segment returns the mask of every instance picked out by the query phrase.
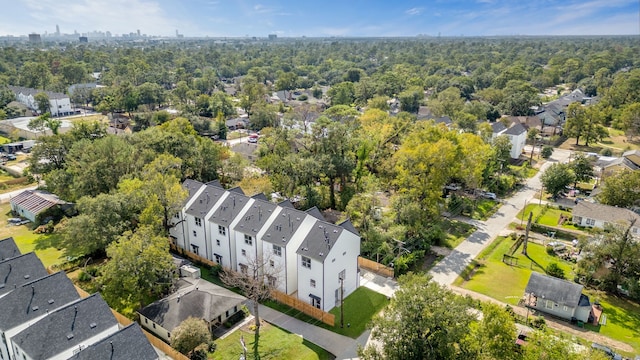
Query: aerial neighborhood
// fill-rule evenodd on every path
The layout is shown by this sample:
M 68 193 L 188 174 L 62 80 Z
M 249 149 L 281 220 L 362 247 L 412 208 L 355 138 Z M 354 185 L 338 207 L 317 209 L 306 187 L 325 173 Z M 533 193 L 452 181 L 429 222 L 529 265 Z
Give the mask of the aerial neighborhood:
M 274 33 L 261 37 L 212 37 L 154 36 L 137 31 L 117 36 L 100 31 L 64 35 L 57 26 L 55 33 L 0 37 L 0 249 L 0 360 L 55 359 L 559 359 L 640 359 L 640 47 L 637 36 L 550 36 L 284 37 Z M 422 7 L 406 10 L 406 17 L 422 15 Z M 264 17 L 276 10 L 255 6 Z

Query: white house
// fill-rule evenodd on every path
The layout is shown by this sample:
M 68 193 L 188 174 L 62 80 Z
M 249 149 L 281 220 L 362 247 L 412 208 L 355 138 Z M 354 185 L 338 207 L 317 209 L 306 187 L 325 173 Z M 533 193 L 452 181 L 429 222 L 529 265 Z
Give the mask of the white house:
M 186 242 L 186 230 L 184 225 L 185 219 L 185 215 L 184 213 L 185 209 L 189 207 L 199 193 L 200 189 L 204 188 L 204 184 L 198 181 L 188 179 L 183 182 L 183 188 L 188 191 L 188 196 L 183 207 L 180 211 L 176 212 L 170 222 L 172 226 L 169 230 L 170 237 L 175 245 L 184 249 L 188 249 L 189 246 Z
M 91 345 L 119 331 L 119 325 L 109 307 L 100 295 L 96 293 L 86 298 L 72 302 L 52 312 L 47 316 L 38 321 L 14 336 L 11 341 L 14 352 L 14 359 L 41 360 L 39 359 L 65 360 Z
M 307 301 L 314 306 L 324 311 L 328 311 L 339 304 L 342 296 L 346 297 L 351 293 L 356 290 L 359 285 L 358 263 L 357 259 L 360 254 L 360 238 L 358 234 L 339 226 L 317 219 L 297 250 L 298 298 Z
M 4 341 L 0 341 L 0 359 L 19 359 L 14 354 L 15 347 L 11 346 L 13 338 L 21 332 L 58 309 L 80 298 L 72 283 L 64 272 L 59 272 L 34 280 L 17 287 L 0 299 L 0 338 Z
M 215 208 L 216 204 L 223 199 L 225 192 L 224 188 L 210 185 L 205 185 L 199 189 L 197 193 L 190 202 L 188 207 L 185 208 L 183 214 L 183 224 L 185 240 L 185 246 L 188 246 L 188 250 L 207 259 L 212 259 L 212 250 L 210 244 L 211 237 L 208 233 L 209 227 L 207 221 L 207 217 L 210 211 Z
M 69 96 L 64 94 L 22 87 L 12 86 L 8 88 L 14 92 L 17 101 L 23 104 L 32 110 L 37 111 L 38 107 L 35 98 L 36 94 L 43 92 L 49 97 L 49 111 L 52 116 L 56 116 L 69 115 L 73 113 Z
M 210 240 L 212 251 L 212 260 L 226 268 L 237 270 L 237 249 L 236 232 L 231 230 L 236 222 L 242 217 L 244 213 L 248 210 L 251 199 L 243 195 L 239 188 L 224 192 L 225 196 L 220 203 L 208 217 Z
M 271 280 L 279 291 L 290 295 L 296 292 L 298 288 L 297 250 L 315 223 L 317 219 L 311 215 L 295 209 L 288 201 L 279 204 L 282 209 L 273 222 L 269 225 L 264 234 L 261 238 L 263 242 L 263 258 L 269 261 L 268 265 L 276 270 L 271 272 L 276 279 Z
M 500 122 L 496 122 L 491 124 L 493 131 L 492 136 L 492 140 L 494 140 L 499 136 L 503 135 L 508 137 L 510 141 L 511 145 L 511 149 L 510 154 L 511 158 L 518 159 L 522 153 L 524 147 L 526 143 L 527 135 L 527 130 L 522 124 L 518 123 L 514 123 L 508 128 Z
M 630 225 L 631 221 L 635 220 L 635 224 L 631 229 L 631 234 L 635 236 L 640 236 L 640 215 L 631 210 L 597 203 L 592 203 L 584 201 L 580 201 L 572 210 L 572 222 L 578 226 L 604 228 L 610 225 L 613 226 L 617 225 L 626 226 Z

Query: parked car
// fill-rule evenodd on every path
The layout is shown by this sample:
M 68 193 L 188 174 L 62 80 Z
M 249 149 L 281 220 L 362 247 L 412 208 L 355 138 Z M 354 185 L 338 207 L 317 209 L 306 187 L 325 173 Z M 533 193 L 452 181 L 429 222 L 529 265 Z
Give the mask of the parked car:
M 251 143 L 257 143 L 258 141 L 259 136 L 256 134 L 251 134 L 248 139 L 248 142 Z
M 489 192 L 485 192 L 481 195 L 485 198 L 493 200 L 497 200 L 497 197 L 495 193 Z
M 12 224 L 17 224 L 21 222 L 23 220 L 19 218 L 10 218 L 6 220 L 8 221 L 8 222 Z
M 8 160 L 16 160 L 17 158 L 15 154 L 7 154 L 6 156 Z
M 594 349 L 599 350 L 603 352 L 612 359 L 617 360 L 621 360 L 623 359 L 621 355 L 616 353 L 611 349 L 608 347 L 594 342 L 593 344 L 592 342 L 592 349 Z

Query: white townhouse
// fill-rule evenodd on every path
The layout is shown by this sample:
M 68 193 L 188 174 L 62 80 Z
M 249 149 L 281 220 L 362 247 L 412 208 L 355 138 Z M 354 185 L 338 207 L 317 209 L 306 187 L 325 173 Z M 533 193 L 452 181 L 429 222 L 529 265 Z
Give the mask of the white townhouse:
M 499 136 L 503 135 L 508 137 L 511 144 L 510 157 L 517 160 L 520 156 L 526 143 L 527 135 L 527 130 L 522 124 L 518 123 L 514 123 L 508 128 L 499 121 L 491 124 L 493 133 L 492 134 L 492 140 L 494 140 Z
M 207 184 L 205 184 L 198 192 L 190 202 L 188 207 L 184 209 L 184 225 L 185 246 L 188 246 L 188 250 L 198 255 L 211 260 L 213 259 L 212 250 L 210 244 L 211 240 L 207 218 L 208 215 L 224 197 L 225 191 L 223 188 Z
M 245 212 L 237 217 L 230 227 L 232 230 L 236 245 L 236 251 L 235 258 L 237 263 L 235 265 L 236 270 L 246 273 L 252 264 L 256 264 L 256 261 L 266 261 L 270 259 L 260 259 L 263 252 L 263 237 L 268 228 L 268 224 L 271 224 L 281 209 L 277 205 L 266 200 L 263 194 L 260 195 L 252 197 Z M 275 279 L 270 279 L 271 285 L 275 285 Z
M 337 226 L 317 219 L 297 250 L 298 298 L 302 300 L 308 300 L 310 304 L 324 311 L 328 311 L 339 304 L 342 296 L 346 297 L 359 287 L 359 272 L 357 259 L 360 254 L 360 238 L 349 220 Z
M 250 199 L 243 194 L 240 188 L 236 188 L 226 191 L 224 197 L 212 212 L 208 215 L 207 220 L 209 228 L 209 239 L 212 251 L 212 260 L 226 268 L 229 268 L 237 271 L 237 254 L 236 252 L 238 240 L 236 238 L 236 232 L 231 231 L 234 222 L 240 218 L 249 208 Z
M 311 215 L 295 209 L 289 201 L 285 200 L 284 202 L 278 204 L 282 209 L 275 219 L 267 228 L 264 234 L 261 238 L 263 242 L 263 258 L 268 260 L 268 266 L 274 269 L 270 272 L 276 279 L 269 279 L 270 283 L 275 284 L 277 290 L 290 295 L 296 292 L 298 287 L 297 262 L 297 256 L 296 252 L 300 245 L 315 223 L 317 219 Z
M 184 211 L 189 207 L 199 193 L 201 189 L 204 190 L 204 184 L 198 181 L 187 179 L 182 184 L 183 188 L 188 191 L 188 196 L 183 207 L 180 211 L 176 212 L 170 222 L 172 226 L 169 230 L 171 241 L 177 246 L 183 249 L 189 249 L 189 245 L 186 238 L 185 217 Z
M 43 91 L 49 97 L 49 111 L 52 116 L 56 116 L 69 115 L 73 112 L 69 96 L 59 93 L 28 88 L 15 86 L 9 86 L 9 89 L 14 92 L 17 101 L 23 104 L 32 110 L 38 110 L 38 106 L 35 100 L 35 95 Z

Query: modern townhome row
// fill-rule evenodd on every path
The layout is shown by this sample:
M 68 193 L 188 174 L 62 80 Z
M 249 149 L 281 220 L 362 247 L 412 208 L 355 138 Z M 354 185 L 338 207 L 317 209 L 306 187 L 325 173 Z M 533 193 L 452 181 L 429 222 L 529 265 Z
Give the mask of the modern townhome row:
M 240 188 L 226 190 L 216 181 L 205 184 L 187 179 L 183 185 L 188 191 L 189 195 L 182 210 L 174 216 L 170 233 L 175 245 L 235 271 L 248 271 L 257 262 L 270 268 L 268 282 L 278 290 L 308 302 L 317 308 L 327 311 L 336 306 L 342 293 L 345 297 L 359 287 L 358 258 L 360 251 L 360 236 L 349 220 L 336 225 L 326 221 L 316 207 L 306 211 L 296 210 L 288 200 L 277 204 L 271 202 L 262 194 L 251 197 L 245 196 Z
M 130 359 L 153 360 L 160 358 L 136 323 L 122 329 L 109 307 L 99 294 L 94 294 L 82 299 L 73 284 L 64 272 L 49 274 L 34 253 L 20 254 L 12 237 L 0 241 L 0 360 L 89 359 L 104 359 L 121 360 Z

